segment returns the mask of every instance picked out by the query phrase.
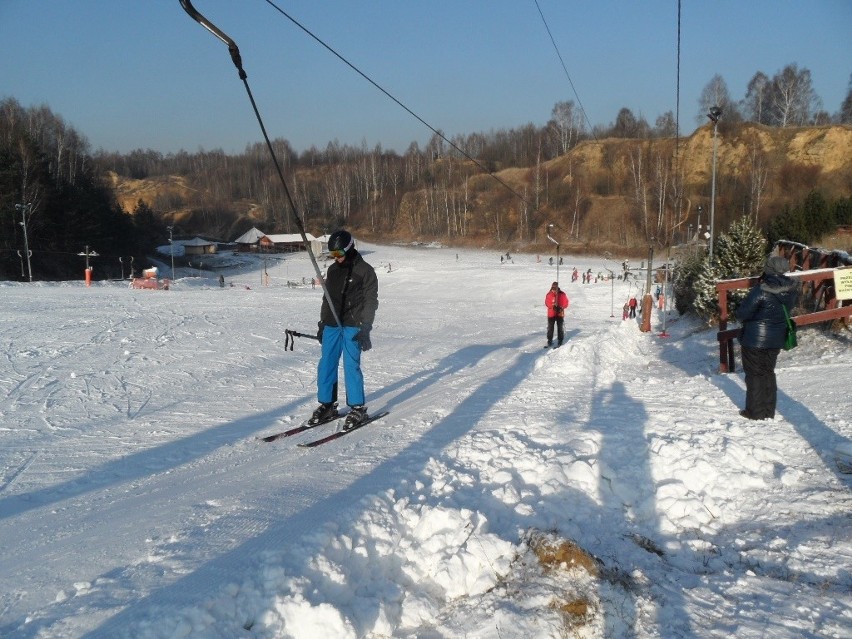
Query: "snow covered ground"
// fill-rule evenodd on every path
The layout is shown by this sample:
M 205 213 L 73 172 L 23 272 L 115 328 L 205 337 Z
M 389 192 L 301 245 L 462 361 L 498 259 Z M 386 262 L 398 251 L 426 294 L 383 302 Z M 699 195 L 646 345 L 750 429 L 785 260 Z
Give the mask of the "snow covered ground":
M 720 376 L 715 332 L 671 312 L 664 328 L 656 311 L 651 334 L 621 319 L 620 307 L 635 287 L 622 283 L 571 284 L 570 269 L 620 268 L 599 258 L 566 258 L 559 277 L 571 300 L 564 347 L 545 351 L 543 300 L 557 269 L 526 254 L 502 264 L 496 253 L 425 247 L 364 246 L 363 252 L 380 274 L 380 304 L 371 351 L 363 357 L 370 410 L 390 410 L 390 416 L 317 449 L 296 446 L 336 428 L 329 425 L 269 444 L 256 438 L 299 424 L 315 407 L 316 341 L 297 338 L 293 352 L 284 350 L 284 329 L 314 332 L 322 290 L 288 285 L 314 274 L 304 253 L 271 262 L 266 287 L 257 262 L 227 258 L 222 289 L 215 271 L 182 269 L 170 291 L 133 290 L 123 283 L 1 283 L 0 340 L 0 636 L 6 639 L 109 638 L 377 638 L 663 637 L 752 638 L 852 637 L 852 475 L 840 473 L 833 454 L 852 439 L 851 338 L 815 328 L 800 331 L 800 348 L 779 357 L 779 417 L 756 423 L 738 417 L 745 391 L 741 372 Z

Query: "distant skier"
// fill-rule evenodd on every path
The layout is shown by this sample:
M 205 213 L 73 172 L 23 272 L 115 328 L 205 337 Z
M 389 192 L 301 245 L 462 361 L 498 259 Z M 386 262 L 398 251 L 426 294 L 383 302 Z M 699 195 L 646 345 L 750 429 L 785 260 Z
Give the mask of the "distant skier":
M 547 309 L 547 347 L 553 346 L 554 326 L 557 328 L 557 346 L 561 346 L 564 339 L 564 319 L 565 311 L 569 305 L 569 300 L 566 293 L 559 288 L 558 282 L 553 282 L 550 290 L 546 295 L 544 303 Z
M 374 269 L 366 262 L 355 248 L 352 236 L 346 230 L 338 230 L 329 237 L 328 251 L 335 261 L 328 269 L 326 276 L 326 287 L 342 326 L 338 326 L 327 299 L 323 297 L 317 336 L 322 346 L 322 354 L 318 365 L 317 396 L 320 405 L 314 412 L 308 423 L 322 423 L 337 417 L 337 396 L 338 366 L 342 354 L 343 362 L 347 403 L 350 407 L 343 429 L 353 428 L 367 418 L 367 408 L 365 404 L 364 381 L 360 364 L 362 352 L 370 350 L 371 346 L 370 334 L 378 304 L 378 280 Z

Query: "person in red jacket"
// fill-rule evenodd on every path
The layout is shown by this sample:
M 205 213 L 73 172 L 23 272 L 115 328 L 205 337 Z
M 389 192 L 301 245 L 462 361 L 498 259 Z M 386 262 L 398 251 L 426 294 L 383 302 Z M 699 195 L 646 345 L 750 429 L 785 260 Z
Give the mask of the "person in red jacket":
M 564 316 L 569 304 L 569 300 L 565 292 L 559 288 L 558 282 L 553 282 L 550 291 L 546 294 L 545 303 L 547 310 L 548 325 L 547 332 L 547 347 L 553 346 L 554 326 L 557 328 L 557 347 L 562 345 L 564 337 Z

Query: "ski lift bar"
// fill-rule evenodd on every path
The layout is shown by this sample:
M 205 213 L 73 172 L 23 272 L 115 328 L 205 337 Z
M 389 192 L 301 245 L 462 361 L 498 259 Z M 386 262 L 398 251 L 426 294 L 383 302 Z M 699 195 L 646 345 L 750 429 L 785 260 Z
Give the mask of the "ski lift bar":
M 220 40 L 227 45 L 230 54 L 233 62 L 239 72 L 241 79 L 246 79 L 247 75 L 242 66 L 241 56 L 238 47 L 234 41 L 199 12 L 195 9 L 190 0 L 179 0 L 181 5 L 190 16 Z
M 211 33 L 218 39 L 227 45 L 233 62 L 238 70 L 259 125 L 291 210 L 294 221 L 301 236 L 304 245 L 331 311 L 337 326 L 342 328 L 342 323 L 330 295 L 306 234 L 302 220 L 285 179 L 284 175 L 247 81 L 247 75 L 243 69 L 239 50 L 235 42 L 193 7 L 191 0 L 178 0 L 188 15 Z

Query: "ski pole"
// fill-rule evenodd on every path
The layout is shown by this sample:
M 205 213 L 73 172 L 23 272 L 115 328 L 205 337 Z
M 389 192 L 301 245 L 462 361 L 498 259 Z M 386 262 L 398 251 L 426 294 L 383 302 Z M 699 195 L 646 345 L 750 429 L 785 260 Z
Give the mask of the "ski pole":
M 319 337 L 316 335 L 306 334 L 289 329 L 285 329 L 285 350 L 294 350 L 294 337 L 303 337 L 319 341 Z
M 191 0 L 178 0 L 187 14 L 221 41 L 227 45 L 232 60 L 244 85 L 275 167 L 291 210 L 294 220 L 323 291 L 324 296 L 337 325 L 342 329 L 342 324 L 332 300 L 306 234 L 303 223 L 288 187 L 278 160 L 273 148 L 247 80 L 247 75 L 242 66 L 242 61 L 237 44 L 226 34 L 218 28 L 193 7 Z

